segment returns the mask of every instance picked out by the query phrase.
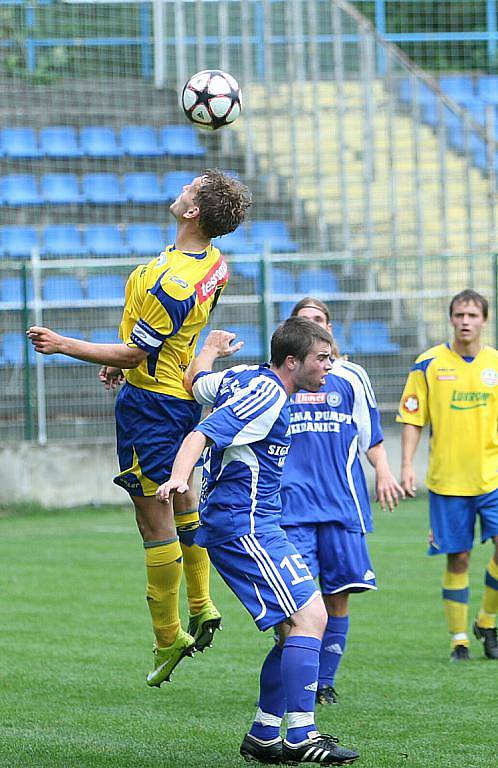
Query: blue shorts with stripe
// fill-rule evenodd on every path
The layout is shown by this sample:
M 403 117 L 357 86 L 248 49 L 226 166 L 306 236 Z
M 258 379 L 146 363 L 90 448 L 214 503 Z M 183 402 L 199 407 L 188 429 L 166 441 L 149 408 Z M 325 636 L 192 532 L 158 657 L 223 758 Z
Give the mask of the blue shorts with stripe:
M 115 407 L 117 446 L 120 472 L 113 481 L 134 496 L 153 496 L 158 486 L 169 479 L 174 459 L 185 436 L 196 427 L 201 415 L 201 406 L 195 402 L 138 388 L 126 382 L 117 396 Z
M 212 547 L 208 547 L 208 553 L 212 563 L 226 583 L 250 613 L 259 629 L 264 631 L 280 623 L 308 604 L 319 594 L 312 576 L 301 556 L 290 542 L 281 528 L 276 528 L 274 532 L 261 535 L 248 534 Z
M 368 549 L 366 535 L 359 531 L 351 531 L 335 522 L 327 523 L 310 523 L 297 526 L 284 526 L 289 539 L 302 555 L 314 578 L 318 577 L 324 595 L 339 593 L 343 591 L 358 592 L 376 588 L 376 581 Z
M 429 491 L 430 524 L 433 540 L 428 549 L 429 555 L 456 553 L 470 551 L 473 546 L 477 516 L 480 520 L 481 542 L 498 535 L 498 489 L 491 492 L 475 496 L 454 496 L 442 495 Z

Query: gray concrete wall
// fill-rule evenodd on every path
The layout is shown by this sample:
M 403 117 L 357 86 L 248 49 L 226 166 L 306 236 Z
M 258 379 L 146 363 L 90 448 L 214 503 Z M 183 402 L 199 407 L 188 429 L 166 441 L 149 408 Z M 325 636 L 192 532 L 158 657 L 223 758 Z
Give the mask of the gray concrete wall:
M 0 447 L 0 502 L 5 503 L 35 502 L 49 507 L 67 507 L 88 504 L 128 504 L 127 493 L 112 483 L 112 479 L 118 470 L 116 453 L 114 445 L 108 444 L 91 445 L 74 443 L 52 444 L 43 447 L 26 443 L 19 443 Z M 385 443 L 392 469 L 398 478 L 400 465 L 400 426 L 387 430 Z M 427 434 L 424 434 L 416 458 L 416 467 L 419 489 L 422 489 L 425 475 L 427 452 Z M 366 463 L 366 473 L 371 488 L 374 474 Z

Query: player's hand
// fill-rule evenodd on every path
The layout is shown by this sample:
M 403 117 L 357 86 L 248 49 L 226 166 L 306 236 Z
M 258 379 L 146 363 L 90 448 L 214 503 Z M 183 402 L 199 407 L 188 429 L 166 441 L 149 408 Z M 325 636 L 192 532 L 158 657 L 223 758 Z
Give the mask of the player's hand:
M 187 481 L 183 479 L 170 477 L 170 480 L 159 486 L 156 492 L 156 497 L 159 502 L 164 503 L 169 503 L 170 499 L 174 492 L 180 493 L 184 493 L 190 489 Z
M 405 491 L 397 481 L 390 471 L 376 477 L 376 498 L 384 512 L 387 508 L 391 513 L 396 505 L 397 506 L 399 502 L 399 498 L 405 498 Z
M 61 336 L 50 329 L 45 327 L 31 326 L 26 333 L 37 352 L 44 354 L 51 354 L 63 352 L 63 344 L 65 337 Z
M 203 351 L 211 351 L 216 353 L 216 358 L 227 357 L 232 355 L 243 347 L 244 343 L 243 341 L 232 343 L 236 337 L 236 334 L 223 330 L 212 330 L 207 336 L 203 346 Z
M 401 485 L 407 496 L 412 497 L 416 497 L 416 476 L 414 471 L 411 465 L 402 468 L 401 475 Z
M 98 375 L 106 390 L 113 390 L 123 383 L 124 377 L 122 369 L 110 366 L 102 366 L 99 371 Z

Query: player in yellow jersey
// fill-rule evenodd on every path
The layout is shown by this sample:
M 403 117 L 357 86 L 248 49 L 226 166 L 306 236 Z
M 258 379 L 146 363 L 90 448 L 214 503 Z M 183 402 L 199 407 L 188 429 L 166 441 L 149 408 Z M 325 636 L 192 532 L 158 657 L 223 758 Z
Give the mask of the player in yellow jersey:
M 451 640 L 451 661 L 469 660 L 468 616 L 469 584 L 468 572 L 476 519 L 480 517 L 481 541 L 492 540 L 495 548 L 486 569 L 484 593 L 480 609 L 473 626 L 474 635 L 483 645 L 485 657 L 498 661 L 498 646 L 496 624 L 498 603 L 498 351 L 481 344 L 481 332 L 488 318 L 488 301 L 474 290 L 464 290 L 453 298 L 450 304 L 450 319 L 455 334 L 452 344 L 439 344 L 419 356 L 409 374 L 402 397 L 397 421 L 403 422 L 401 484 L 408 495 L 415 496 L 416 484 L 413 460 L 423 426 L 428 423 L 431 429 L 429 463 L 426 481 L 429 491 L 431 528 L 429 554 L 446 554 L 447 565 L 443 580 L 442 594 Z
M 97 344 L 62 336 L 47 328 L 32 327 L 27 332 L 37 352 L 45 354 L 61 353 L 84 361 L 101 364 L 100 378 L 108 389 L 124 378 L 125 383 L 116 400 L 117 441 L 120 471 L 114 482 L 128 491 L 134 504 L 137 524 L 144 542 L 147 574 L 147 597 L 154 633 L 154 667 L 147 677 L 147 685 L 158 686 L 165 681 L 182 658 L 208 646 L 222 618 L 209 598 L 209 562 L 206 551 L 194 544 L 194 532 L 198 524 L 198 511 L 185 503 L 176 516 L 176 526 L 172 507 L 158 502 L 155 497 L 156 489 L 169 478 L 173 461 L 184 436 L 196 426 L 200 416 L 200 407 L 183 385 L 183 375 L 194 355 L 197 341 L 228 280 L 228 268 L 218 249 L 211 244 L 211 238 L 234 231 L 243 220 L 251 201 L 247 188 L 238 181 L 215 170 L 208 170 L 185 187 L 169 208 L 177 223 L 176 241 L 149 263 L 136 268 L 127 281 L 119 344 Z M 184 561 L 190 614 L 189 633 L 181 629 L 178 601 Z

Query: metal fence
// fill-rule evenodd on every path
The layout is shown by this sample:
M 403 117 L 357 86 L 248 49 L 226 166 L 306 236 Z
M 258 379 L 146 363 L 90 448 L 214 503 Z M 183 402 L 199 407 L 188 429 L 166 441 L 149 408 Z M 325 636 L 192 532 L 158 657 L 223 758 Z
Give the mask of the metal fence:
M 220 245 L 231 263 L 232 279 L 212 322 L 245 335 L 247 359 L 265 359 L 272 328 L 304 294 L 316 294 L 328 302 L 341 348 L 371 372 L 382 409 L 389 415 L 394 409 L 408 365 L 421 348 L 447 338 L 447 305 L 454 292 L 474 286 L 495 304 L 496 202 L 496 111 L 498 87 L 489 71 L 467 71 L 464 57 L 451 61 L 452 74 L 433 78 L 376 30 L 370 19 L 387 19 L 386 34 L 406 34 L 389 28 L 404 5 L 416 13 L 415 3 L 348 3 L 337 0 L 232 0 L 181 2 L 148 3 L 34 3 L 0 7 L 3 40 L 0 49 L 0 107 L 3 117 L 0 145 L 0 374 L 3 395 L 0 408 L 0 434 L 6 440 L 111 439 L 113 396 L 100 390 L 95 366 L 31 357 L 22 337 L 25 327 L 35 321 L 86 338 L 113 340 L 119 323 L 124 281 L 134 265 L 154 256 L 172 238 L 166 201 L 134 201 L 123 192 L 129 174 L 152 177 L 159 186 L 174 171 L 195 175 L 204 167 L 214 165 L 239 175 L 255 193 L 251 220 L 237 239 L 224 238 Z M 233 126 L 213 134 L 198 132 L 199 154 L 172 150 L 160 143 L 164 128 L 185 123 L 178 107 L 178 92 L 189 73 L 214 65 L 230 71 L 244 87 L 244 114 Z M 123 127 L 148 125 L 156 145 L 137 155 L 125 147 Z M 114 143 L 99 150 L 84 142 L 89 129 L 106 128 Z M 50 128 L 69 128 L 76 150 L 57 149 Z M 137 245 L 130 236 L 134 227 L 153 227 L 157 245 Z M 114 198 L 95 200 L 92 191 L 103 189 L 110 175 L 118 193 Z M 22 148 L 12 147 L 10 128 L 28 128 Z M 53 230 L 70 232 L 70 245 L 51 247 Z M 490 23 L 486 46 L 496 39 Z M 107 246 L 94 237 L 108 234 Z M 487 341 L 496 341 L 492 323 Z

